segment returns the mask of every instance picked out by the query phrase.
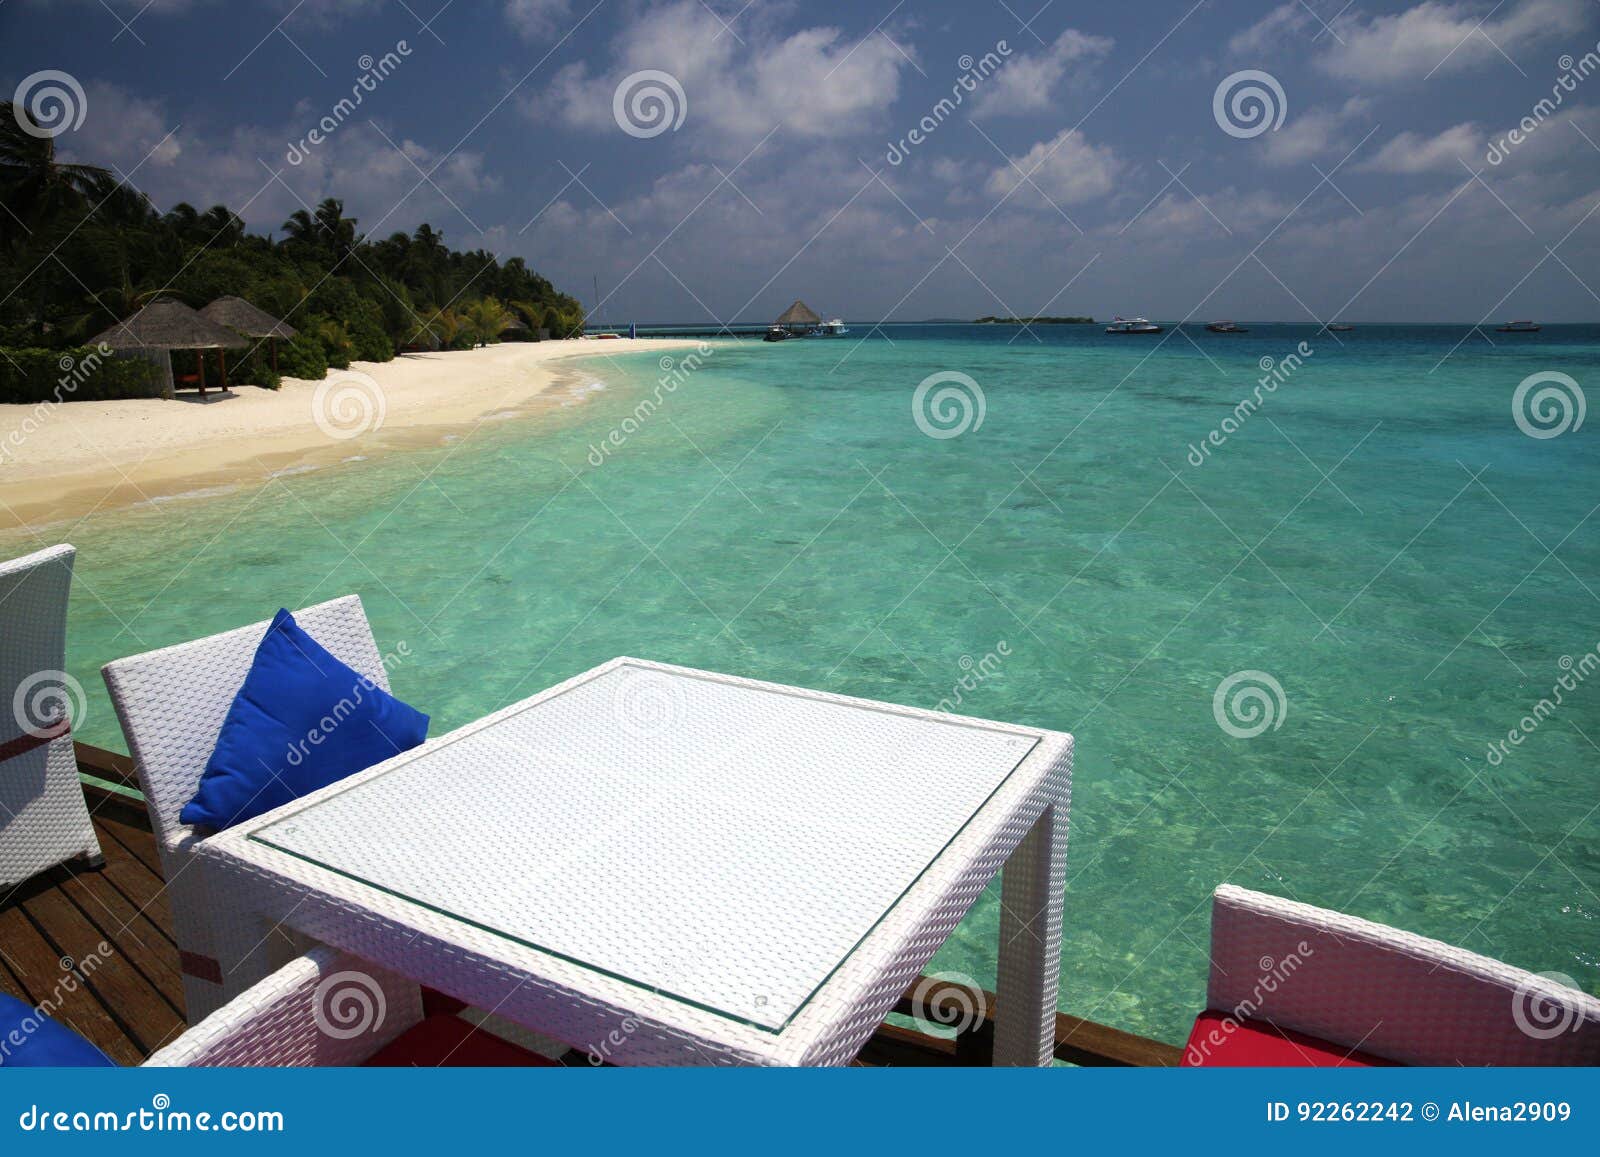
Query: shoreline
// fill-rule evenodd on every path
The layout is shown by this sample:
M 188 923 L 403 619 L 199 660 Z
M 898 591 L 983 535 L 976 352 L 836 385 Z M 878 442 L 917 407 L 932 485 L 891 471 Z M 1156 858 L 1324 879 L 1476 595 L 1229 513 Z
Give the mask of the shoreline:
M 472 350 L 404 354 L 384 363 L 356 362 L 317 383 L 284 377 L 280 391 L 240 385 L 227 393 L 183 394 L 175 401 L 156 399 L 0 405 L 0 434 L 9 438 L 0 457 L 0 531 L 40 527 L 96 512 L 265 481 L 275 475 L 434 445 L 451 430 L 548 413 L 582 395 L 562 388 L 574 375 L 576 359 L 699 346 L 697 339 L 648 339 L 497 344 Z

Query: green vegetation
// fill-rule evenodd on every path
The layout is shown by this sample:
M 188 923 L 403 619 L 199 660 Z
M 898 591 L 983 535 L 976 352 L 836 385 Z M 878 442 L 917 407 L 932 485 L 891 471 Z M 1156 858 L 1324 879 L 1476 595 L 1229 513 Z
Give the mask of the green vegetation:
M 336 197 L 297 211 L 282 225 L 283 240 L 247 232 L 243 219 L 223 205 L 202 212 L 183 202 L 159 215 L 147 199 L 104 168 L 58 162 L 52 138 L 23 130 L 9 102 L 0 102 L 0 287 L 0 347 L 18 366 L 0 365 L 0 383 L 35 379 L 45 366 L 35 352 L 57 360 L 157 297 L 173 297 L 197 309 L 222 295 L 238 295 L 296 328 L 300 336 L 279 346 L 279 371 L 286 376 L 316 379 L 355 360 L 386 361 L 407 348 L 461 349 L 498 340 L 505 323 L 520 319 L 532 334 L 546 328 L 552 337 L 573 337 L 583 329 L 582 305 L 514 257 L 502 263 L 484 249 L 461 253 L 447 248 L 442 234 L 427 224 L 380 239 L 363 236 Z M 265 345 L 229 363 L 229 380 L 277 386 Z M 143 371 L 109 359 L 95 370 L 106 386 L 140 394 Z M 92 396 L 87 380 L 71 397 Z M 176 354 L 177 372 L 193 355 Z M 26 400 L 9 392 L 2 400 Z
M 0 360 L 0 403 L 32 403 L 72 400 L 92 401 L 134 397 L 161 396 L 162 386 L 156 367 L 148 362 L 134 359 L 102 358 L 90 347 L 65 349 L 16 348 L 4 350 Z
M 1040 325 L 1071 324 L 1094 324 L 1094 318 L 1083 316 L 1041 316 L 1024 318 L 987 316 L 975 320 L 975 324 Z

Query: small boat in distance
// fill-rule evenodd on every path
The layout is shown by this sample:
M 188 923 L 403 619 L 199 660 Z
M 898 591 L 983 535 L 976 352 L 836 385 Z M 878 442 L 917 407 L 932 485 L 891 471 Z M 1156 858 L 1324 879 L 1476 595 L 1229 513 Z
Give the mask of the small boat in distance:
M 1162 327 L 1153 323 L 1144 318 L 1138 318 L 1126 319 L 1116 316 L 1111 325 L 1107 326 L 1104 332 L 1108 334 L 1133 335 L 1142 335 L 1157 334 L 1162 332 Z
M 1356 327 L 1347 323 L 1330 323 L 1325 327 L 1328 332 L 1350 332 Z
M 839 317 L 819 325 L 817 332 L 823 336 L 838 336 L 848 334 L 849 330 Z
M 1206 330 L 1215 333 L 1226 334 L 1249 333 L 1248 329 L 1239 326 L 1233 321 L 1218 321 L 1206 325 Z
M 792 336 L 788 330 L 782 326 L 774 324 L 768 327 L 763 340 L 767 342 L 777 342 L 787 340 Z
M 1541 326 L 1530 320 L 1519 320 L 1498 326 L 1496 332 L 1503 333 L 1535 333 L 1540 332 Z

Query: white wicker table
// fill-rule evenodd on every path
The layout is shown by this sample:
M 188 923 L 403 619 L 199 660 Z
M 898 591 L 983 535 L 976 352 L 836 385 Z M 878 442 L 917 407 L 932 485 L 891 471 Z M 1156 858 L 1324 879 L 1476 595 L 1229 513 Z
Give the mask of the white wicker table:
M 214 897 L 231 912 L 221 948 L 228 989 L 238 991 L 263 975 L 291 948 L 279 928 L 332 945 L 612 1062 L 628 1064 L 848 1064 L 1002 867 L 996 1064 L 1047 1065 L 1052 1057 L 1073 740 L 1069 735 L 968 719 L 621 658 L 312 795 L 206 840 L 198 850 Z

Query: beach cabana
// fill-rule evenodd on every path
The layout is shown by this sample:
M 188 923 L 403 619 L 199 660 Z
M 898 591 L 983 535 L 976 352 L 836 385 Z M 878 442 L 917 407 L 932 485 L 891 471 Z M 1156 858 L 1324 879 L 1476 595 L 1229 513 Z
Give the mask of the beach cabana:
M 521 341 L 528 341 L 535 340 L 534 336 L 528 325 L 516 317 L 509 317 L 500 330 L 500 340 Z
M 804 332 L 820 324 L 821 316 L 797 298 L 790 307 L 775 320 L 774 325 L 794 333 Z
M 269 347 L 272 369 L 276 372 L 278 367 L 277 344 L 278 340 L 291 340 L 298 334 L 295 328 L 265 312 L 243 298 L 229 295 L 215 300 L 199 311 L 201 316 L 247 337 L 267 340 Z
M 216 349 L 221 389 L 228 389 L 224 350 L 243 348 L 250 344 L 247 339 L 207 318 L 183 303 L 172 299 L 158 299 L 91 340 L 89 344 L 95 346 L 105 345 L 120 355 L 141 357 L 157 365 L 163 374 L 164 396 L 171 400 L 176 390 L 170 353 L 175 350 L 193 350 L 197 352 L 198 370 L 195 381 L 203 398 L 205 391 L 205 353 Z

